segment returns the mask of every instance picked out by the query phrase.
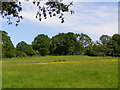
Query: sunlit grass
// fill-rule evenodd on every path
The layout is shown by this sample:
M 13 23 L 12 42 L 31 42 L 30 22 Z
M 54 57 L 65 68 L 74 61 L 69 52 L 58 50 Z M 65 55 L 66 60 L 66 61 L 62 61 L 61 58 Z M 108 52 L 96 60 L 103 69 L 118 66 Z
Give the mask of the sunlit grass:
M 118 84 L 118 60 L 117 58 L 107 57 L 99 57 L 79 56 L 46 56 L 44 57 L 38 56 L 34 57 L 18 58 L 7 59 L 4 59 L 3 62 L 3 88 L 117 88 Z M 66 61 L 61 61 L 64 60 Z

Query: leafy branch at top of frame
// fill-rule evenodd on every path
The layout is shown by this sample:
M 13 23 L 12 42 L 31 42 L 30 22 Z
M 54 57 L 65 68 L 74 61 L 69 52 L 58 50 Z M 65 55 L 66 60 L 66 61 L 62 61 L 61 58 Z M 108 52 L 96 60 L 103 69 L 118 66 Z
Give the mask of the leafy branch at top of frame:
M 44 3 L 46 4 L 42 5 L 41 4 L 42 1 L 38 0 L 33 0 L 33 4 L 38 6 L 38 8 L 39 8 L 37 12 L 36 17 L 39 21 L 42 21 L 43 17 L 44 19 L 48 19 L 47 18 L 49 14 L 49 17 L 57 16 L 60 20 L 61 18 L 61 23 L 64 23 L 65 22 L 64 17 L 64 12 L 70 12 L 72 14 L 75 12 L 71 10 L 69 10 L 69 7 L 74 4 L 73 3 L 72 1 L 70 4 L 65 4 L 61 2 L 63 0 L 57 1 L 52 1 L 50 0 Z M 12 17 L 13 17 L 17 19 L 16 22 L 16 26 L 17 26 L 19 22 L 23 19 L 23 16 L 19 15 L 19 14 L 22 10 L 22 6 L 20 1 L 16 2 L 1 2 L 0 0 L 0 5 L 1 7 L 0 12 L 3 18 L 7 17 L 5 18 L 7 18 L 7 22 L 8 24 L 12 24 L 12 19 L 11 21 Z M 24 1 L 28 1 L 30 0 L 26 0 Z
M 7 17 L 5 18 L 7 18 L 7 22 L 8 24 L 12 24 L 11 18 L 13 17 L 17 19 L 16 22 L 16 27 L 21 20 L 22 19 L 24 18 L 20 15 L 19 14 L 22 10 L 21 2 L 0 2 L 1 8 L 0 12 L 3 18 Z
M 41 2 L 35 2 L 34 0 L 33 4 L 36 4 L 39 8 L 38 12 L 37 10 L 36 18 L 38 18 L 40 22 L 43 18 L 46 19 L 47 19 L 47 14 L 50 16 L 48 17 L 59 16 L 57 17 L 61 19 L 61 23 L 64 23 L 64 12 L 69 12 L 69 7 L 74 4 L 71 2 L 71 3 L 67 5 L 68 4 L 64 4 L 61 2 L 52 2 L 50 1 L 45 3 L 45 6 L 41 6 L 40 3 Z M 75 12 L 71 10 L 70 13 L 72 14 Z

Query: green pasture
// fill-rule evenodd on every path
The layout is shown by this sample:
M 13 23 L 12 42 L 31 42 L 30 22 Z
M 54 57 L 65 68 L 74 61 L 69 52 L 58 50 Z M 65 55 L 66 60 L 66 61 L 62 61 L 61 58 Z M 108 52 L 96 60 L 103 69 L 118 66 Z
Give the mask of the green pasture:
M 117 88 L 118 86 L 118 58 L 108 57 L 97 57 L 81 56 L 77 55 L 79 56 L 43 56 L 45 57 L 40 56 L 28 57 L 23 58 L 19 58 L 3 59 L 2 62 L 2 87 L 5 88 Z

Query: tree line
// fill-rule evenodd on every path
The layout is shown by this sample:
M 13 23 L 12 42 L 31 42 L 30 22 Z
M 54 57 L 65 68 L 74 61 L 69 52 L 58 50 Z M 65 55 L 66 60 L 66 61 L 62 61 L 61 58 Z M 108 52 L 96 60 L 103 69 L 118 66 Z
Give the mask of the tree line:
M 2 32 L 2 56 L 3 58 L 20 57 L 30 56 L 39 55 L 43 56 L 48 55 L 80 55 L 97 56 L 112 56 L 119 57 L 120 55 L 120 34 L 114 34 L 112 37 L 108 35 L 102 35 L 99 39 L 98 41 L 93 42 L 91 38 L 86 34 L 82 33 L 80 34 L 76 34 L 72 32 L 64 33 L 60 33 L 56 35 L 51 38 L 50 39 L 47 35 L 41 34 L 37 35 L 34 39 L 31 44 L 28 44 L 24 41 L 19 42 L 16 46 L 16 49 L 14 46 L 10 38 L 10 37 L 7 32 L 3 31 L 0 31 L 1 32 Z

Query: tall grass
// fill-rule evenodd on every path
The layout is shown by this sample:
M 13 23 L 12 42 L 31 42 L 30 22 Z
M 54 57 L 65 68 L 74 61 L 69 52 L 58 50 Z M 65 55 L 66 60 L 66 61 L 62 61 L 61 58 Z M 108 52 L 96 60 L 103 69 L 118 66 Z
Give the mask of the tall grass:
M 35 57 L 17 58 L 7 59 L 3 60 L 3 84 L 2 82 L 3 88 L 117 88 L 118 84 L 118 62 L 116 61 L 111 61 L 116 58 L 105 57 L 107 58 L 102 57 L 98 57 L 80 56 L 46 56 L 44 57 L 39 56 Z M 26 62 L 41 62 L 45 61 L 49 63 L 50 61 L 53 62 L 56 60 L 62 60 L 64 59 L 66 63 L 45 64 L 41 64 L 27 63 Z M 77 63 L 67 63 L 68 61 L 71 62 L 77 61 Z M 23 63 L 20 64 L 16 63 L 12 63 L 14 62 L 25 62 Z M 103 60 L 102 62 L 100 61 Z M 107 61 L 104 60 L 109 60 Z

